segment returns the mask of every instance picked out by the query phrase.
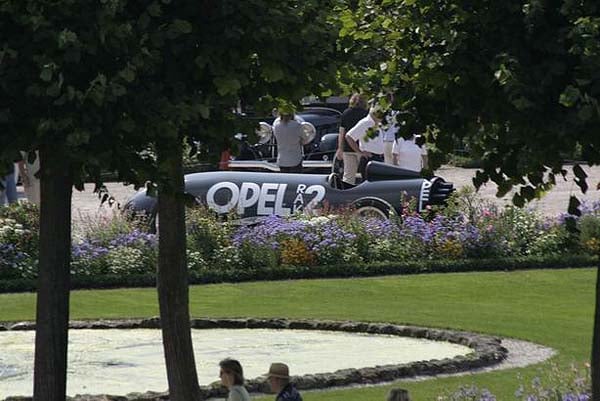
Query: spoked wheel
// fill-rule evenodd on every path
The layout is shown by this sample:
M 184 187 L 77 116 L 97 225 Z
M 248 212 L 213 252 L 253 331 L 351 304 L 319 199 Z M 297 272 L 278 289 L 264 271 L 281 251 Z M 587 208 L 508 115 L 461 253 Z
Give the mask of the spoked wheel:
M 362 217 L 374 218 L 383 219 L 388 219 L 390 216 L 390 207 L 383 202 L 376 199 L 364 199 L 359 201 L 354 205 L 355 209 L 355 214 Z
M 388 216 L 384 211 L 377 207 L 373 206 L 365 206 L 356 210 L 356 214 L 361 217 L 374 218 L 382 219 L 386 219 L 389 217 Z

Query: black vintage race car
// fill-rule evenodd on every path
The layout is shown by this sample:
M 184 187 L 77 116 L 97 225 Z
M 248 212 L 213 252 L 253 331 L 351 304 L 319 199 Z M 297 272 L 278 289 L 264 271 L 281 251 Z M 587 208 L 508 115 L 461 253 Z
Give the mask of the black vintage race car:
M 304 154 L 303 166 L 306 173 L 327 173 L 331 171 L 333 157 L 337 146 L 337 135 L 339 128 L 341 113 L 336 109 L 324 107 L 307 107 L 297 114 L 305 130 L 305 137 L 303 150 Z M 257 120 L 259 127 L 256 132 L 258 136 L 258 142 L 254 144 L 249 144 L 247 135 L 238 134 L 234 137 L 240 144 L 240 153 L 227 165 L 228 169 L 240 171 L 265 171 L 278 172 L 279 168 L 276 163 L 277 155 L 277 146 L 272 131 L 271 124 L 275 118 L 266 118 Z
M 445 181 L 439 177 L 428 179 L 422 178 L 418 173 L 377 162 L 371 162 L 367 165 L 365 181 L 355 186 L 344 188 L 339 176 L 335 172 L 328 175 L 312 174 L 295 174 L 221 171 L 190 174 L 185 176 L 185 192 L 198 203 L 206 206 L 219 214 L 235 213 L 242 221 L 251 222 L 263 216 L 275 215 L 284 216 L 300 212 L 314 212 L 326 205 L 332 208 L 351 207 L 355 209 L 356 213 L 387 217 L 401 212 L 403 199 L 414 198 L 419 212 L 429 205 L 439 205 L 444 203 L 453 190 L 453 184 Z M 157 198 L 147 196 L 144 189 L 132 197 L 125 206 L 126 210 L 136 213 L 143 213 L 150 217 L 153 228 L 157 211 Z

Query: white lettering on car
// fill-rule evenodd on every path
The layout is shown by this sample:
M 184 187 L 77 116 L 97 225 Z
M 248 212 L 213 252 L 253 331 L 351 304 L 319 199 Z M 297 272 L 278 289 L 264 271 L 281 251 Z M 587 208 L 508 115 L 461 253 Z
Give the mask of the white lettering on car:
M 326 191 L 324 187 L 320 185 L 312 185 L 307 188 L 306 189 L 305 194 L 310 194 L 314 193 L 316 194 L 314 198 L 306 205 L 306 210 L 310 211 L 312 210 L 324 199 Z
M 219 213 L 227 213 L 238 203 L 239 195 L 239 189 L 237 185 L 231 182 L 222 182 L 212 186 L 208 191 L 206 197 L 208 206 L 212 209 Z M 224 204 L 217 204 L 215 200 L 215 194 L 221 189 L 225 189 L 230 190 L 231 196 L 228 202 Z
M 239 199 L 237 207 L 238 214 L 243 215 L 246 208 L 252 206 L 258 202 L 260 194 L 260 186 L 255 183 L 244 182 L 241 186 L 240 191 Z M 250 191 L 251 195 L 247 196 Z
M 218 213 L 227 213 L 236 208 L 238 214 L 244 215 L 247 208 L 257 206 L 256 215 L 268 215 L 275 214 L 281 216 L 287 216 L 294 212 L 313 209 L 324 199 L 326 192 L 325 188 L 320 185 L 312 185 L 307 187 L 305 184 L 299 184 L 295 192 L 297 194 L 290 207 L 285 202 L 285 196 L 288 188 L 288 184 L 268 183 L 259 184 L 250 182 L 245 182 L 240 185 L 228 181 L 217 183 L 210 187 L 206 194 L 206 202 L 209 208 L 213 209 Z M 221 190 L 229 192 L 225 196 L 219 198 L 220 203 L 215 199 L 217 194 Z M 310 196 L 314 194 L 314 197 L 306 204 L 304 196 Z
M 287 188 L 287 184 L 280 184 L 278 189 L 277 192 L 275 205 L 275 209 L 274 213 L 279 216 L 286 216 L 290 214 L 291 213 L 291 209 L 289 208 L 283 207 L 283 202 L 285 194 Z
M 269 191 L 278 189 L 279 184 L 271 183 L 264 183 L 262 185 L 259 199 L 258 203 L 257 212 L 258 215 L 270 215 L 274 213 L 274 207 L 267 207 L 266 204 L 268 202 L 275 202 L 276 195 L 273 193 L 269 193 Z
M 303 194 L 299 192 L 293 202 L 293 212 L 295 213 L 299 211 L 302 211 L 304 207 L 304 203 Z

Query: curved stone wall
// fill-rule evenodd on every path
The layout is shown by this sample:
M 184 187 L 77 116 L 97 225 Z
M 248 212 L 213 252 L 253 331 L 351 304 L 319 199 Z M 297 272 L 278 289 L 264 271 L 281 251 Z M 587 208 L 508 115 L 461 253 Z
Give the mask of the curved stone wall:
M 432 375 L 444 373 L 454 373 L 496 364 L 506 359 L 508 351 L 502 346 L 499 338 L 474 333 L 382 323 L 277 319 L 249 319 L 192 319 L 191 324 L 193 329 L 226 328 L 235 329 L 246 328 L 320 330 L 392 335 L 450 342 L 466 346 L 474 350 L 470 354 L 449 359 L 421 361 L 413 363 L 346 369 L 328 373 L 294 376 L 293 379 L 299 390 L 328 388 L 334 386 L 343 386 L 355 384 L 371 384 L 421 375 Z M 111 329 L 160 328 L 160 321 L 157 317 L 148 319 L 84 321 L 73 321 L 70 325 L 70 329 Z M 126 397 L 105 395 L 95 396 L 76 396 L 75 400 L 98 401 L 149 401 L 168 400 L 168 393 L 130 393 Z M 226 397 L 226 389 L 220 386 L 201 386 L 202 399 L 217 397 Z M 268 392 L 269 388 L 264 378 L 246 380 L 246 386 L 249 392 Z M 34 330 L 36 324 L 29 322 L 0 323 L 0 331 L 9 330 Z M 31 397 L 13 397 L 5 400 L 31 400 Z

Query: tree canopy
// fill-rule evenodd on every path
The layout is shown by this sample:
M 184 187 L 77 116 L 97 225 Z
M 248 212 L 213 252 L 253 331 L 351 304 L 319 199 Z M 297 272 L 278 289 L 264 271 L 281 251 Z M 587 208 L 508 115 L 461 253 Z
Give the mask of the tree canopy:
M 185 138 L 211 149 L 232 132 L 235 106 L 240 100 L 251 103 L 279 97 L 294 101 L 307 94 L 320 92 L 335 78 L 337 25 L 330 13 L 336 1 L 305 1 L 283 0 L 275 4 L 264 0 L 234 1 L 190 1 L 152 0 L 140 2 L 121 0 L 82 1 L 74 0 L 7 0 L 0 3 L 0 30 L 6 34 L 0 41 L 0 162 L 13 160 L 15 151 L 39 151 L 41 164 L 40 260 L 36 325 L 36 355 L 34 379 L 34 399 L 61 400 L 65 396 L 71 232 L 71 185 L 81 188 L 87 179 L 100 184 L 102 168 L 117 172 L 121 180 L 140 184 L 149 179 L 158 183 L 160 212 L 166 217 L 160 225 L 158 288 L 171 399 L 178 401 L 199 398 L 190 341 L 183 205 L 182 142 Z
M 504 195 L 516 184 L 520 189 L 512 199 L 517 206 L 540 195 L 554 183 L 556 174 L 565 174 L 563 163 L 565 156 L 580 148 L 583 160 L 591 164 L 600 163 L 600 106 L 600 5 L 594 1 L 550 0 L 536 1 L 403 0 L 363 1 L 354 8 L 346 8 L 342 15 L 341 40 L 347 52 L 354 56 L 353 68 L 345 71 L 344 78 L 351 82 L 359 82 L 373 90 L 395 92 L 394 107 L 400 110 L 413 110 L 416 116 L 427 128 L 427 140 L 436 145 L 438 152 L 433 154 L 432 161 L 438 165 L 443 159 L 439 156 L 452 150 L 458 138 L 483 159 L 483 167 L 473 180 L 477 187 L 490 179 L 499 185 L 498 196 Z M 576 181 L 584 192 L 587 188 L 583 170 L 575 164 Z

